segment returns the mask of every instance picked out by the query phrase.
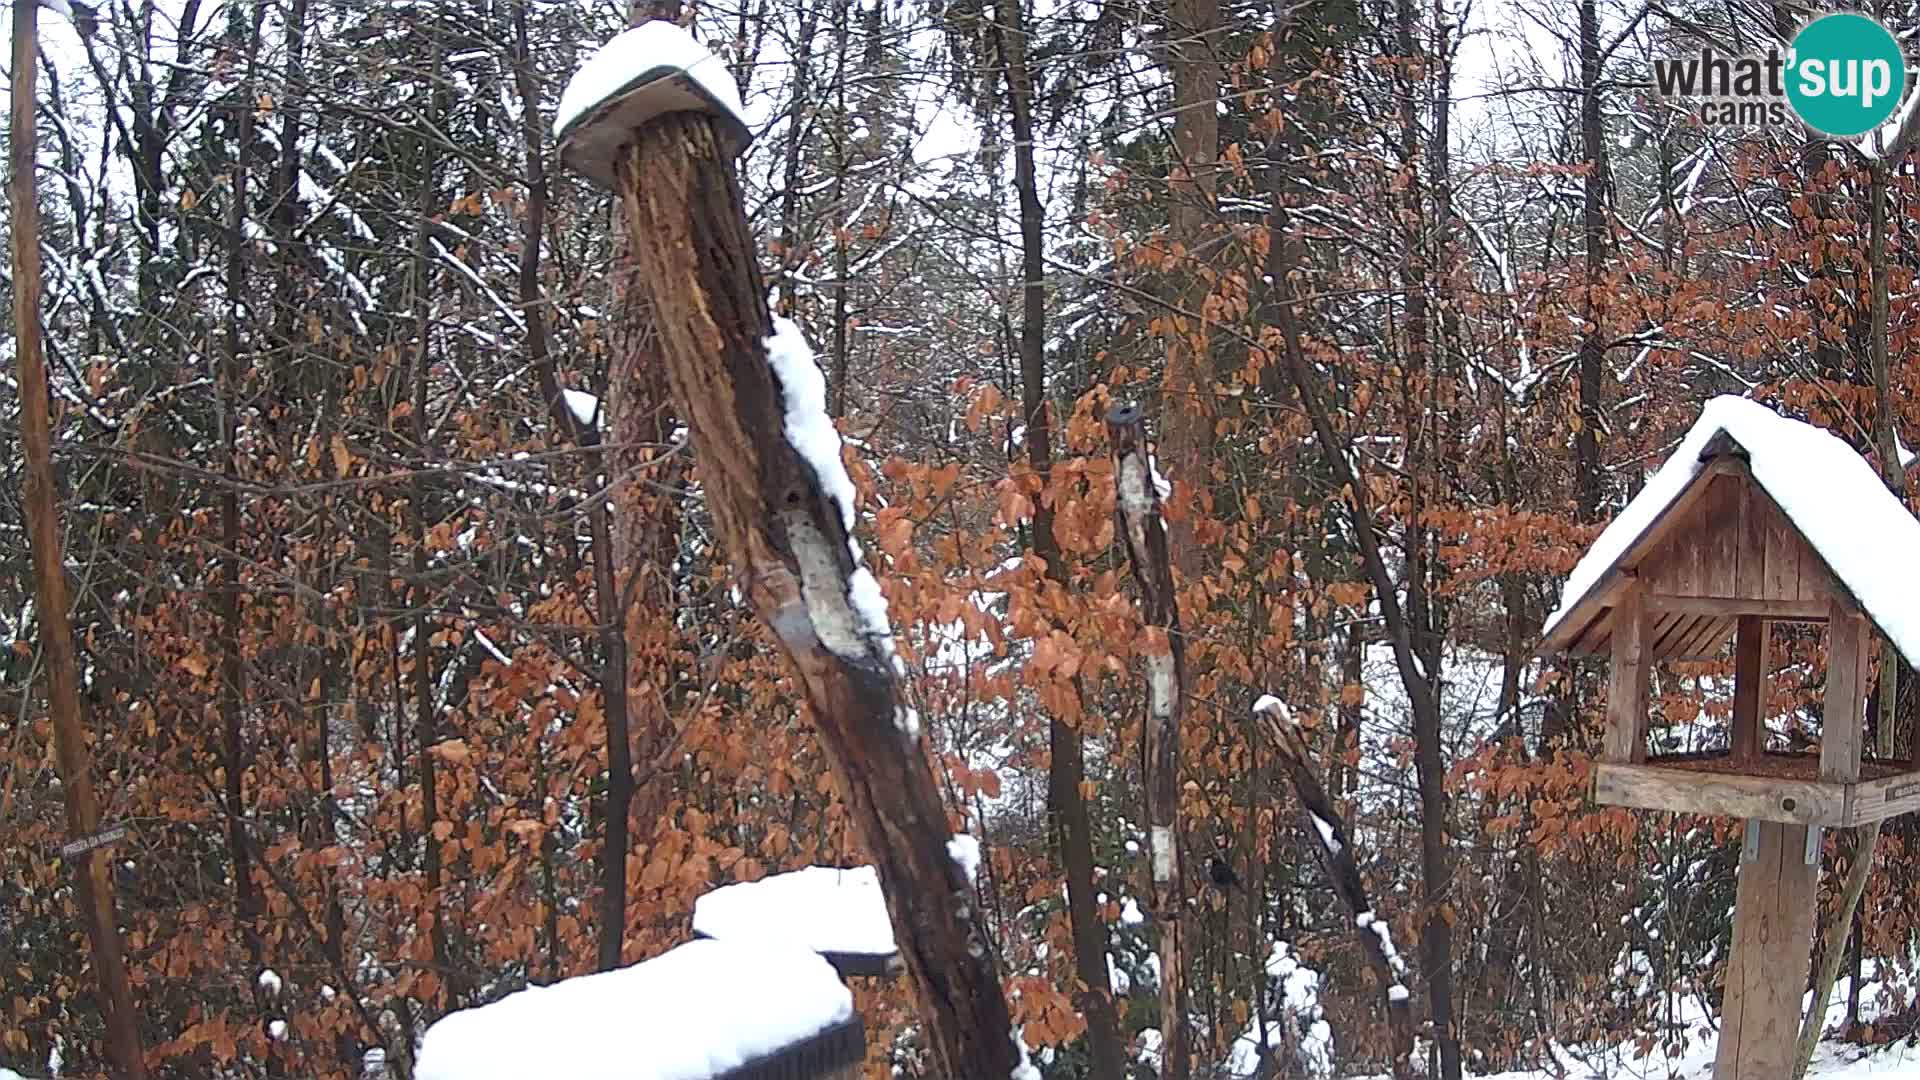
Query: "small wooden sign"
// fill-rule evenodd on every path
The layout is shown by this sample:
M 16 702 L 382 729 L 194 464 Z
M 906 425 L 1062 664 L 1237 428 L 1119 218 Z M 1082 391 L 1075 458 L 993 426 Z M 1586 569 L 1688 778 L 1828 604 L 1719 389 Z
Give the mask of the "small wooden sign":
M 62 857 L 69 860 L 92 850 L 115 843 L 124 838 L 128 830 L 125 823 L 110 826 L 92 835 L 68 842 L 58 849 Z

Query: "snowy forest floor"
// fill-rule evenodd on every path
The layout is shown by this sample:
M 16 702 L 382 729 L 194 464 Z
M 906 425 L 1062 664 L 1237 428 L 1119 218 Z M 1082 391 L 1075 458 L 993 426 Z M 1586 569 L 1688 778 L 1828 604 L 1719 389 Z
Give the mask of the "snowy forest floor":
M 1477 1080 L 1711 1080 L 1718 1033 L 1698 998 L 1676 1004 L 1675 1024 L 1684 1026 L 1684 1039 L 1668 1047 L 1657 1047 L 1642 1053 L 1633 1039 L 1618 1045 L 1594 1047 L 1556 1047 L 1557 1067 L 1543 1063 L 1540 1067 L 1483 1076 Z M 1872 1048 L 1830 1040 L 1820 1043 L 1808 1074 L 1810 1080 L 1920 1080 L 1920 1043 L 1910 1036 L 1899 1038 L 1890 1045 Z M 1827 1032 L 1837 1032 L 1845 1019 L 1848 979 L 1837 981 L 1827 1014 Z M 1861 1018 L 1871 1024 L 1880 1013 L 1882 984 L 1872 980 L 1863 985 Z M 1802 1005 L 1803 1010 L 1812 1003 L 1810 992 Z

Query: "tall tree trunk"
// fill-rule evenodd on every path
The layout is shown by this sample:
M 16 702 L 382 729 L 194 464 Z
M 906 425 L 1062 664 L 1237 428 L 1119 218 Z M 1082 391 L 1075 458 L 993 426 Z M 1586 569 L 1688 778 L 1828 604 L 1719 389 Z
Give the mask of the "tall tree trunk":
M 51 462 L 51 387 L 44 360 L 40 306 L 42 277 L 36 159 L 37 0 L 13 0 L 9 189 L 14 343 L 20 401 L 25 513 L 34 581 L 34 607 L 45 657 L 48 708 L 69 836 L 75 840 L 93 835 L 99 826 L 99 809 L 93 786 L 62 550 L 55 474 Z M 107 1054 L 118 1074 L 131 1080 L 145 1080 L 144 1048 L 119 935 L 108 849 L 100 846 L 76 857 L 74 887 L 100 988 L 100 1004 L 107 1032 Z
M 437 829 L 439 806 L 435 747 L 439 740 L 435 693 L 432 603 L 426 544 L 428 487 L 425 472 L 414 473 L 407 508 L 412 547 L 411 571 L 412 643 L 415 738 L 421 796 L 425 883 L 432 924 L 429 932 L 438 993 L 427 995 L 428 1002 L 437 1001 L 442 1012 L 458 1007 L 441 889 L 444 871 L 442 838 Z M 430 240 L 435 213 L 437 152 L 428 136 L 417 140 L 420 174 L 411 286 L 415 340 L 411 377 L 411 432 L 415 453 L 425 455 L 430 444 L 428 420 L 432 322 Z M 439 80 L 443 68 L 441 52 L 436 45 L 431 64 L 437 86 L 430 93 L 429 122 L 445 114 Z
M 1169 0 L 1167 60 L 1173 86 L 1173 157 L 1169 177 L 1169 238 L 1186 253 L 1174 262 L 1172 296 L 1188 314 L 1169 321 L 1163 381 L 1160 458 L 1179 463 L 1196 490 L 1210 483 L 1213 416 L 1211 360 L 1207 327 L 1197 319 L 1208 289 L 1194 271 L 1212 219 L 1219 143 L 1218 96 L 1224 68 L 1218 50 L 1222 26 L 1219 0 Z M 1177 567 L 1188 577 L 1197 576 L 1205 548 L 1193 541 L 1192 529 L 1198 515 L 1187 514 L 1170 523 Z
M 1147 791 L 1150 872 L 1148 893 L 1157 927 L 1160 964 L 1161 1080 L 1181 1080 L 1191 1073 L 1194 1034 L 1189 1016 L 1186 881 L 1179 825 L 1181 734 L 1189 683 L 1185 636 L 1178 607 L 1170 539 L 1161 511 L 1161 479 L 1153 462 L 1142 416 L 1133 406 L 1114 406 L 1105 419 L 1114 465 L 1117 510 L 1140 598 L 1140 610 L 1147 637 L 1142 649 L 1148 685 L 1148 713 L 1144 721 L 1143 781 Z
M 1602 390 L 1605 347 L 1597 296 L 1604 262 L 1606 236 L 1605 203 L 1606 165 L 1598 83 L 1602 64 L 1597 0 L 1580 0 L 1581 135 L 1584 164 L 1582 219 L 1584 254 L 1582 311 L 1584 323 L 1578 358 L 1579 427 L 1575 441 L 1576 501 L 1580 521 L 1592 523 L 1598 520 L 1603 493 L 1599 430 L 1605 406 Z
M 602 655 L 609 767 L 602 863 L 602 899 L 598 962 L 603 970 L 620 964 L 626 928 L 626 881 L 632 821 L 639 820 L 642 839 L 650 838 L 665 801 L 656 795 L 637 800 L 633 761 L 651 762 L 674 735 L 667 711 L 649 703 L 637 713 L 628 693 L 633 655 L 656 657 L 664 667 L 672 638 L 673 578 L 670 569 L 677 550 L 678 522 L 674 480 L 663 465 L 675 425 L 653 314 L 643 289 L 632 281 L 624 206 L 616 199 L 614 239 L 616 276 L 614 350 L 601 410 L 615 447 L 606 453 L 598 449 L 598 432 L 578 431 L 581 444 L 589 446 L 588 465 L 594 476 L 635 478 L 590 501 L 588 515 Z M 679 0 L 632 0 L 627 7 L 630 26 L 655 20 L 677 22 L 683 13 Z M 662 670 L 657 686 L 668 687 L 671 673 Z M 649 649 L 648 638 L 660 638 L 659 648 Z M 626 568 L 629 577 L 623 584 L 617 568 Z M 607 513 L 609 498 L 617 509 Z
M 937 1073 L 957 1077 L 1004 1077 L 1023 1064 L 969 875 L 958 859 L 915 716 L 904 707 L 884 615 L 870 602 L 872 581 L 848 543 L 853 516 L 838 441 L 803 455 L 785 435 L 795 410 L 812 429 L 826 425 L 823 378 L 785 323 L 777 341 L 735 174 L 710 118 L 684 111 L 656 117 L 634 132 L 616 172 L 639 279 L 655 306 L 675 405 L 685 417 L 699 458 L 716 532 L 749 600 L 785 656 L 810 712 L 848 815 L 876 865 Z
M 246 51 L 246 72 L 239 92 L 228 101 L 234 136 L 226 243 L 225 341 L 217 379 L 217 405 L 224 479 L 218 498 L 223 555 L 216 592 L 220 623 L 221 676 L 219 692 L 226 824 L 237 921 L 253 973 L 264 966 L 264 945 L 260 920 L 263 913 L 245 832 L 247 819 L 245 777 L 253 759 L 242 729 L 246 695 L 240 596 L 243 540 L 238 507 L 239 457 L 237 447 L 240 396 L 245 373 L 242 357 L 248 295 L 248 242 L 245 233 L 254 111 L 255 59 L 264 5 L 257 2 Z M 266 1000 L 250 978 L 262 1014 L 260 1024 L 268 1023 Z
M 1069 922 L 1073 938 L 1075 972 L 1082 989 L 1075 999 L 1088 1024 L 1087 1039 L 1095 1078 L 1120 1080 L 1125 1070 L 1117 1012 L 1111 997 L 1107 963 L 1108 937 L 1097 911 L 1090 820 L 1084 791 L 1085 763 L 1080 731 L 1056 714 L 1049 717 L 1050 758 L 1048 800 L 1066 879 Z M 1047 397 L 1044 344 L 1046 329 L 1044 242 L 1045 215 L 1038 193 L 1034 148 L 1033 83 L 1027 60 L 1026 14 L 1022 0 L 996 0 L 995 40 L 1006 76 L 1014 139 L 1015 183 L 1019 204 L 1022 247 L 1022 322 L 1019 340 L 1025 444 L 1030 465 L 1045 485 L 1052 471 L 1051 412 Z M 1036 500 L 1031 537 L 1033 550 L 1045 561 L 1049 576 L 1066 589 L 1070 578 L 1054 528 L 1055 511 L 1051 499 Z
M 1418 670 L 1403 665 L 1402 674 L 1426 685 L 1431 708 L 1414 710 L 1415 763 L 1421 808 L 1421 856 L 1425 910 L 1420 942 L 1439 1074 L 1447 1080 L 1459 1080 L 1461 1066 L 1453 1006 L 1451 883 L 1447 835 L 1449 814 L 1437 693 L 1440 651 L 1431 587 L 1434 568 L 1423 514 L 1426 482 L 1421 469 L 1411 474 L 1404 545 L 1406 604 L 1404 627 Z M 1405 404 L 1411 458 L 1427 458 L 1429 468 L 1438 468 L 1432 389 L 1440 374 L 1430 369 L 1426 206 L 1421 174 L 1420 82 L 1425 79 L 1427 58 L 1418 31 L 1420 15 L 1412 0 L 1398 0 L 1398 86 L 1400 101 L 1404 246 L 1401 269 L 1406 308 Z

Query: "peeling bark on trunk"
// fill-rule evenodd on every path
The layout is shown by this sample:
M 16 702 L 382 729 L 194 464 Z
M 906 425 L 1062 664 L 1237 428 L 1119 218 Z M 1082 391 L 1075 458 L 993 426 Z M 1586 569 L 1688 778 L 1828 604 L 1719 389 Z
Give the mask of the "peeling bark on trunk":
M 1186 648 L 1178 610 L 1168 534 L 1161 516 L 1158 475 L 1149 452 L 1143 417 L 1135 407 L 1122 405 L 1110 410 L 1105 422 L 1114 461 L 1120 527 L 1140 594 L 1141 617 L 1149 632 L 1145 659 L 1149 688 L 1149 713 L 1145 722 L 1145 778 L 1149 828 L 1150 905 L 1159 928 L 1162 1080 L 1181 1080 L 1190 1074 L 1192 1047 L 1186 979 L 1185 878 L 1179 831 L 1180 738 L 1187 673 Z
M 717 533 L 747 596 L 785 654 L 817 728 L 839 792 L 875 864 L 939 1074 L 957 1077 L 1007 1077 L 1020 1061 L 973 887 L 949 853 L 950 829 L 921 740 L 910 733 L 889 646 L 872 635 L 850 644 L 834 620 L 852 618 L 849 591 L 855 571 L 845 522 L 811 465 L 786 438 L 783 388 L 768 360 L 771 319 L 737 180 L 707 116 L 672 112 L 636 130 L 619 168 L 618 185 L 638 280 L 652 301 L 674 403 L 690 427 Z

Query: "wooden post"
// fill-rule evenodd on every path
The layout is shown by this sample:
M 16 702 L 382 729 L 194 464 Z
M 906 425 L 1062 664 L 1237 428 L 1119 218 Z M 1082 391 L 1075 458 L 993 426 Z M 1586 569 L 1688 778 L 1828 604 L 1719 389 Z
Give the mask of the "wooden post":
M 1864 676 L 1871 639 L 1865 619 L 1837 596 L 1831 603 L 1828 624 L 1829 649 L 1821 737 L 1820 774 L 1821 780 L 1852 782 L 1859 780 L 1864 722 Z
M 737 178 L 712 116 L 676 111 L 645 121 L 623 145 L 615 178 L 639 279 L 652 302 L 675 408 L 690 430 L 716 532 L 749 601 L 787 657 L 858 835 L 877 867 L 937 1076 L 1008 1077 L 1021 1060 L 972 884 L 950 853 L 949 823 L 912 713 L 904 707 L 885 616 L 872 617 L 874 583 L 848 547 L 853 514 L 838 439 L 824 411 L 824 391 L 810 357 L 775 371 L 769 341 L 774 329 Z M 798 414 L 809 452 L 803 455 L 789 438 Z
M 1812 941 L 1817 890 L 1818 860 L 1810 864 L 1806 857 L 1808 826 L 1749 820 L 1748 829 L 1757 831 L 1757 857 L 1739 865 L 1735 916 L 1713 1080 L 1779 1080 L 1792 1072 Z
M 1764 729 L 1770 620 L 1756 616 L 1743 615 L 1738 618 L 1736 636 L 1736 676 L 1730 749 L 1730 757 L 1734 763 L 1749 762 L 1757 758 L 1764 748 Z
M 1150 905 L 1158 925 L 1162 1050 L 1161 1077 L 1184 1078 L 1191 1072 L 1192 1033 L 1188 1022 L 1184 930 L 1185 892 L 1178 812 L 1181 725 L 1184 713 L 1187 671 L 1168 537 L 1160 509 L 1159 477 L 1148 449 L 1143 416 L 1133 405 L 1117 405 L 1109 411 L 1106 422 L 1115 467 L 1116 509 L 1139 591 L 1142 619 L 1149 631 L 1145 660 L 1149 687 L 1149 713 L 1145 722 L 1145 781 L 1149 824 Z
M 1608 698 L 1607 724 L 1602 760 L 1614 763 L 1638 763 L 1644 761 L 1650 662 L 1646 631 L 1647 626 L 1644 585 L 1633 579 L 1622 590 L 1612 614 L 1612 652 Z

